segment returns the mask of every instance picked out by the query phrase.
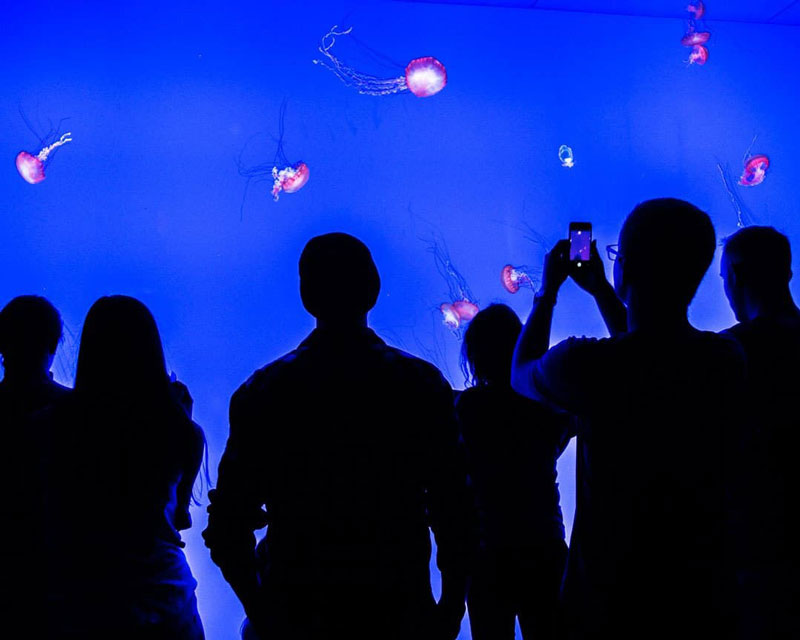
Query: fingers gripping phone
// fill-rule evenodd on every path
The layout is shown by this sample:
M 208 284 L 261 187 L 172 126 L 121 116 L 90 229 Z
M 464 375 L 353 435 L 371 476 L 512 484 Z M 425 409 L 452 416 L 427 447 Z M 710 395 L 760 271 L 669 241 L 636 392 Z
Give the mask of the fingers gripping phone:
M 584 262 L 589 262 L 590 258 L 592 235 L 592 228 L 591 223 L 583 222 L 571 222 L 569 228 L 569 260 L 580 268 Z

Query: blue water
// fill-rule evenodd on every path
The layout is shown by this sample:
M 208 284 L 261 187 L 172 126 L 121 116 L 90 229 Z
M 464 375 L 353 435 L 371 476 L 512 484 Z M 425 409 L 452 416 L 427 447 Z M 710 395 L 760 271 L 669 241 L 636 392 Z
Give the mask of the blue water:
M 354 233 L 371 246 L 383 280 L 383 291 L 370 322 L 388 341 L 436 361 L 457 388 L 464 385 L 458 366 L 459 340 L 443 327 L 436 308 L 447 300 L 448 284 L 437 271 L 429 243 L 442 243 L 479 302 L 505 301 L 525 316 L 531 303 L 530 290 L 511 296 L 499 286 L 503 264 L 539 266 L 548 244 L 566 235 L 570 220 L 591 220 L 600 245 L 613 243 L 623 217 L 639 200 L 668 195 L 686 198 L 709 211 L 721 236 L 736 230 L 736 215 L 717 171 L 717 162 L 727 163 L 736 177 L 755 134 L 753 153 L 766 153 L 773 162 L 763 185 L 739 192 L 757 222 L 776 225 L 796 243 L 800 237 L 796 190 L 800 180 L 800 84 L 796 80 L 800 51 L 799 28 L 714 22 L 709 11 L 710 58 L 706 67 L 687 66 L 683 21 L 399 2 L 214 3 L 196 1 L 117 3 L 93 1 L 5 4 L 0 25 L 0 159 L 0 210 L 2 225 L 0 303 L 25 292 L 46 295 L 62 310 L 68 332 L 56 366 L 57 378 L 70 382 L 82 318 L 97 296 L 119 292 L 139 297 L 154 311 L 162 331 L 170 366 L 195 396 L 195 417 L 206 429 L 214 469 L 227 436 L 227 402 L 234 389 L 256 368 L 296 345 L 313 326 L 299 300 L 296 262 L 303 245 L 310 236 L 335 229 Z M 334 24 L 353 27 L 357 41 L 341 38 L 334 51 L 353 66 L 376 75 L 397 76 L 411 58 L 433 54 L 447 66 L 450 84 L 434 98 L 362 96 L 312 61 L 320 37 Z M 186 542 L 209 640 L 234 638 L 242 612 L 201 545 L 204 511 L 198 507 Z M 237 156 L 248 166 L 273 162 L 282 100 L 287 99 L 284 146 L 288 160 L 307 162 L 312 178 L 302 190 L 272 202 L 269 182 L 251 184 L 242 208 L 245 180 L 237 173 Z M 30 186 L 19 178 L 12 162 L 20 149 L 38 153 L 38 139 L 25 127 L 20 108 L 42 136 L 59 119 L 75 140 L 56 152 L 42 184 Z M 601 320 L 590 299 L 567 283 L 556 311 L 553 340 L 572 334 L 605 335 Z M 714 264 L 690 313 L 697 326 L 718 330 L 733 323 Z M 562 460 L 562 499 L 569 524 L 573 505 L 572 450 Z M 575 168 L 562 168 L 557 155 L 561 144 L 573 147 Z

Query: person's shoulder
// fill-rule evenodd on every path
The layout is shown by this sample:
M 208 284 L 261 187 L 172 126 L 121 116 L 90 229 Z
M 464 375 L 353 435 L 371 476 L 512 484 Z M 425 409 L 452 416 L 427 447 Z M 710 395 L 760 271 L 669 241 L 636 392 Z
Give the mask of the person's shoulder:
M 296 349 L 289 352 L 277 359 L 256 370 L 237 390 L 233 396 L 233 400 L 243 401 L 250 396 L 267 392 L 287 376 L 296 365 L 299 355 L 299 350 Z
M 398 348 L 383 344 L 380 348 L 385 363 L 398 369 L 405 372 L 408 375 L 417 377 L 421 380 L 439 384 L 446 382 L 440 370 L 433 364 L 419 357 L 413 355 Z

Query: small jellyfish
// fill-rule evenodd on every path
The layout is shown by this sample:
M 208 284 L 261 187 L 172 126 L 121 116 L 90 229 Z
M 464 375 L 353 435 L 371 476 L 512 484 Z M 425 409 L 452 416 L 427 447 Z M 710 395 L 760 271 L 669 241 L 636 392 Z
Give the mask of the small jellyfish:
M 251 180 L 258 182 L 271 180 L 273 185 L 271 192 L 274 201 L 278 202 L 281 191 L 289 194 L 297 192 L 308 182 L 310 175 L 309 167 L 305 162 L 299 161 L 292 164 L 286 157 L 283 146 L 284 136 L 284 124 L 286 108 L 286 99 L 281 105 L 279 116 L 279 132 L 276 152 L 272 163 L 258 165 L 251 167 L 244 167 L 240 155 L 237 161 L 239 174 L 247 179 L 247 182 L 240 209 L 240 216 L 242 216 L 244 205 Z
M 689 55 L 688 64 L 696 64 L 702 66 L 707 62 L 709 55 L 708 49 L 702 45 L 694 45 Z
M 448 285 L 450 302 L 442 303 L 439 307 L 443 322 L 456 336 L 460 338 L 460 330 L 463 326 L 471 321 L 478 312 L 480 308 L 475 298 L 469 288 L 464 278 L 452 263 L 443 240 L 431 242 L 429 250 L 433 253 L 437 269 Z
M 769 158 L 765 155 L 762 154 L 753 156 L 746 160 L 743 172 L 737 183 L 742 186 L 752 187 L 760 184 L 765 180 L 766 172 L 770 165 Z
M 523 287 L 535 288 L 534 281 L 535 281 L 532 269 L 526 266 L 513 266 L 507 263 L 501 271 L 501 282 L 504 288 L 510 293 L 515 294 Z
M 45 179 L 45 168 L 48 163 L 48 159 L 51 153 L 60 146 L 72 141 L 71 133 L 64 133 L 58 139 L 44 147 L 35 155 L 25 151 L 20 151 L 16 158 L 16 167 L 21 177 L 30 184 L 37 184 L 41 182 Z
M 565 145 L 560 145 L 558 152 L 558 157 L 561 163 L 562 167 L 570 168 L 574 168 L 574 159 L 573 150 L 569 146 Z
M 704 31 L 696 31 L 690 30 L 681 40 L 681 44 L 686 47 L 693 47 L 696 45 L 704 45 L 710 39 L 711 33 Z
M 392 78 L 382 78 L 357 71 L 336 58 L 331 51 L 336 41 L 336 37 L 352 33 L 352 27 L 338 32 L 336 24 L 321 40 L 319 50 L 327 60 L 316 60 L 312 61 L 330 70 L 346 85 L 355 87 L 359 93 L 369 95 L 386 95 L 409 91 L 418 97 L 429 97 L 441 91 L 447 83 L 447 74 L 444 65 L 434 57 L 428 56 L 413 59 L 406 66 L 403 75 Z
M 700 0 L 692 4 L 689 4 L 686 9 L 693 17 L 693 19 L 698 20 L 702 19 L 705 13 L 705 7 L 703 2 Z

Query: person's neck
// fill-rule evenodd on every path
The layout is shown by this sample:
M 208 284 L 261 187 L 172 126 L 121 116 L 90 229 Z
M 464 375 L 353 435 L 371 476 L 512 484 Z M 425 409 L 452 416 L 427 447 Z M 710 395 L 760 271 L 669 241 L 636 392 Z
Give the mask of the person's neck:
M 349 332 L 367 328 L 367 318 L 366 314 L 362 316 L 354 318 L 326 318 L 328 319 L 318 318 L 316 322 L 316 329 L 323 331 Z
M 760 317 L 795 317 L 800 315 L 800 310 L 794 302 L 790 292 L 786 291 L 781 294 L 763 299 L 759 299 L 756 297 L 748 296 L 745 301 L 747 320 L 752 321 Z
M 681 306 L 676 307 L 662 306 L 655 304 L 646 304 L 635 299 L 628 301 L 627 307 L 628 315 L 628 332 L 640 330 L 666 332 L 689 329 L 691 326 L 688 320 L 687 309 Z

